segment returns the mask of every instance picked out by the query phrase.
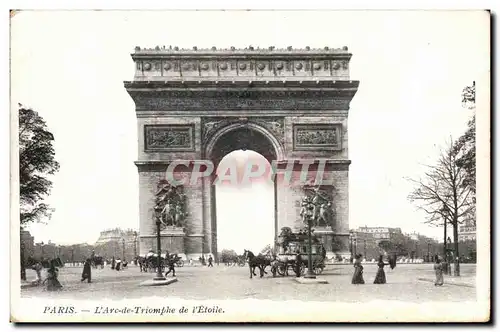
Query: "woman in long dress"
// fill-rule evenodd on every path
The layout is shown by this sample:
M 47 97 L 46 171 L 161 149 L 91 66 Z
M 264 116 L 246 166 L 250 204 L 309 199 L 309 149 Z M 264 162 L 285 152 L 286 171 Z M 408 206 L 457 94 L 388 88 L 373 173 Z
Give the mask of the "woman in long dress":
M 47 272 L 47 280 L 46 278 L 47 286 L 47 290 L 50 291 L 56 291 L 61 289 L 62 287 L 61 283 L 58 280 L 58 270 L 55 265 L 55 261 L 51 261 L 50 266 L 50 267 Z
M 363 284 L 365 283 L 363 277 L 363 267 L 361 264 L 361 259 L 362 255 L 358 254 L 355 258 L 354 267 L 355 268 L 354 273 L 352 279 L 352 284 Z
M 89 282 L 87 283 L 91 283 L 91 259 L 86 259 L 86 262 L 85 262 L 82 274 L 81 282 L 82 282 L 86 280 Z
M 443 269 L 443 264 L 440 259 L 439 256 L 436 256 L 435 259 L 434 269 L 436 277 L 435 284 L 435 286 L 441 286 L 444 284 Z
M 384 256 L 380 255 L 377 265 L 378 265 L 378 269 L 374 282 L 374 284 L 385 284 L 386 282 L 386 276 L 384 270 L 384 266 L 386 265 L 388 265 L 383 262 L 383 257 Z

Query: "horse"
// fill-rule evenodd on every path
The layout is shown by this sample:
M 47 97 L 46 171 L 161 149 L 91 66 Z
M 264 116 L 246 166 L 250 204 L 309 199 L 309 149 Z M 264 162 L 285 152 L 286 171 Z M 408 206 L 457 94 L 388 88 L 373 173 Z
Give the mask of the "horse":
M 261 278 L 268 272 L 265 272 L 265 268 L 270 265 L 271 265 L 271 260 L 265 256 L 260 254 L 256 256 L 250 251 L 245 249 L 244 252 L 244 257 L 248 260 L 250 275 L 250 279 L 254 276 L 256 276 L 255 269 L 257 267 L 259 268 L 260 272 L 260 276 Z
M 91 263 L 94 268 L 97 268 L 99 266 L 102 270 L 104 267 L 104 261 L 105 261 L 103 257 L 98 255 L 93 255 L 95 256 L 91 257 Z
M 135 259 L 140 269 L 140 272 L 147 272 L 147 262 L 146 257 L 138 256 Z

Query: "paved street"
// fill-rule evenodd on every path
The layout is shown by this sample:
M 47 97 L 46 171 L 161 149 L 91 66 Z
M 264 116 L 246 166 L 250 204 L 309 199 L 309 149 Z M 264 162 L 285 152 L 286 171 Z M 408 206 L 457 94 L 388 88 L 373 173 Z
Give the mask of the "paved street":
M 400 264 L 393 271 L 386 267 L 387 285 L 373 285 L 377 266 L 366 264 L 364 272 L 365 285 L 351 285 L 352 265 L 329 265 L 320 277 L 330 282 L 325 285 L 308 285 L 298 284 L 292 276 L 272 278 L 268 269 L 268 275 L 262 279 L 258 278 L 250 279 L 248 267 L 227 267 L 222 265 L 212 268 L 197 266 L 187 266 L 177 269 L 178 282 L 167 286 L 153 287 L 140 287 L 138 283 L 152 278 L 155 273 L 140 273 L 137 267 L 132 266 L 126 270 L 116 272 L 108 267 L 102 270 L 93 269 L 92 274 L 93 283 L 79 283 L 82 268 L 67 267 L 60 269 L 60 280 L 65 288 L 59 292 L 47 292 L 43 287 L 22 288 L 21 297 L 84 298 L 88 300 L 135 298 L 153 295 L 189 299 L 212 300 L 253 298 L 260 299 L 317 301 L 364 302 L 374 300 L 396 300 L 416 303 L 430 301 L 448 301 L 455 302 L 476 300 L 476 288 L 448 285 L 436 287 L 430 282 L 420 281 L 416 278 L 433 278 L 432 264 L 406 265 Z M 463 279 L 471 280 L 475 273 L 475 265 L 461 265 Z M 28 270 L 28 280 L 33 280 L 35 276 L 33 271 Z

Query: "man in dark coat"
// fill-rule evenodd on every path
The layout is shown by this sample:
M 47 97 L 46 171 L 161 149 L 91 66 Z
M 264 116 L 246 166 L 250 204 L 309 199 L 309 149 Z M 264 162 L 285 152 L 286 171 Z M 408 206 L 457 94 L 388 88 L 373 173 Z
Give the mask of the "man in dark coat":
M 296 254 L 295 265 L 295 272 L 297 277 L 300 277 L 301 272 L 302 260 L 300 253 L 298 253 Z
M 81 282 L 88 280 L 88 283 L 91 283 L 91 259 L 87 258 L 84 264 Z
M 165 274 L 165 278 L 170 272 L 173 272 L 173 277 L 175 277 L 175 258 L 170 255 L 168 251 L 166 253 L 165 262 L 169 269 Z
M 208 267 L 213 267 L 213 259 L 211 255 L 210 255 L 208 259 Z

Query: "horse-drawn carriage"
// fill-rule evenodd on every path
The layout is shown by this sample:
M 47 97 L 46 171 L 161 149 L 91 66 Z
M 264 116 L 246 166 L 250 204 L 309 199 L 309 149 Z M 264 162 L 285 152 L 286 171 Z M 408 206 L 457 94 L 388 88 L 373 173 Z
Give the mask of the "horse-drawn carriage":
M 303 275 L 308 264 L 309 243 L 307 234 L 303 232 L 295 233 L 287 232 L 289 233 L 281 234 L 278 238 L 278 242 L 275 247 L 276 259 L 273 268 L 273 276 L 277 273 L 282 276 L 288 275 L 291 268 L 293 274 L 296 267 L 298 255 L 299 255 L 301 263 L 300 268 L 300 274 Z M 326 251 L 322 243 L 313 234 L 311 244 L 312 265 L 315 274 L 321 274 L 325 267 Z
M 153 272 L 157 270 L 158 264 L 158 255 L 155 253 L 150 252 L 150 253 L 144 256 L 139 256 L 137 259 L 139 265 L 142 272 Z M 184 267 L 184 262 L 181 257 L 176 254 L 169 254 L 167 259 L 166 254 L 162 254 L 160 260 L 162 271 L 166 268 L 165 267 L 172 263 L 177 267 Z

